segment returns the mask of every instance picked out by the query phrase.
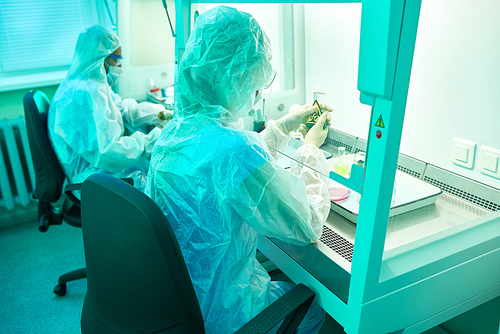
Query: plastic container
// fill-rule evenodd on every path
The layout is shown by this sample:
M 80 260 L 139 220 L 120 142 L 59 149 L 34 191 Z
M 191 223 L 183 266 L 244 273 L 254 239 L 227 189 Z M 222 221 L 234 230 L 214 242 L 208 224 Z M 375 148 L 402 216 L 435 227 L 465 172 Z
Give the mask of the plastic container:
M 155 87 L 156 88 L 151 88 L 150 91 L 151 95 L 155 97 L 160 98 L 161 96 L 161 92 L 159 88 Z

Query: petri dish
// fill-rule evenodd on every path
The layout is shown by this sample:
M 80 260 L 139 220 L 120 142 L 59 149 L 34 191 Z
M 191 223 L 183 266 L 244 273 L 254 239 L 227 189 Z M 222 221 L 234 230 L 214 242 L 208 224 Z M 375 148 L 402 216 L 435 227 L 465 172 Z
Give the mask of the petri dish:
M 345 200 L 349 197 L 350 192 L 350 188 L 334 186 L 329 188 L 329 194 L 331 201 L 337 202 L 341 202 Z

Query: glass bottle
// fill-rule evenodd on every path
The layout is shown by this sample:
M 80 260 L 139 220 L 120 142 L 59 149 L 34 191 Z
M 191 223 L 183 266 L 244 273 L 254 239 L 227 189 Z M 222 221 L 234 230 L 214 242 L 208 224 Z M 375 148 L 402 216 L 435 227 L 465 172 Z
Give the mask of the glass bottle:
M 349 166 L 345 161 L 345 147 L 338 147 L 338 161 L 334 167 L 334 171 L 338 174 L 342 176 L 346 176 L 349 172 Z

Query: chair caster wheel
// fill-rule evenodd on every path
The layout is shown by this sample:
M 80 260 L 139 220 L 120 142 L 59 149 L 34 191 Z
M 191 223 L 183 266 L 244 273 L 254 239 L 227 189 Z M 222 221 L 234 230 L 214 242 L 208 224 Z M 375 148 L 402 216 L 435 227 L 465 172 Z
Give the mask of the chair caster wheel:
M 63 283 L 58 285 L 54 288 L 54 293 L 59 296 L 64 296 L 66 293 L 67 292 L 66 285 L 67 284 Z

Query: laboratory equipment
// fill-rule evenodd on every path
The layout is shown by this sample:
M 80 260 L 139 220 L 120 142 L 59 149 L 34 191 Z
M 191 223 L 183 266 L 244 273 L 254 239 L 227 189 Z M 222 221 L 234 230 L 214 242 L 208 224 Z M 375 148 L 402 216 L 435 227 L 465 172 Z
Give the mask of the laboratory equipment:
M 295 282 L 302 282 L 317 289 L 320 305 L 349 333 L 421 333 L 459 314 L 500 295 L 500 268 L 494 264 L 500 261 L 499 243 L 500 237 L 500 212 L 484 215 L 484 211 L 477 215 L 449 203 L 449 196 L 440 197 L 436 206 L 430 205 L 423 209 L 430 223 L 425 225 L 431 232 L 424 231 L 426 237 L 410 239 L 404 246 L 393 244 L 385 250 L 388 227 L 395 228 L 389 219 L 394 178 L 398 177 L 396 205 L 402 196 L 397 172 L 400 144 L 421 4 L 420 0 L 380 0 L 376 1 L 353 1 L 362 3 L 357 86 L 360 93 L 360 102 L 372 107 L 366 150 L 372 157 L 366 168 L 353 164 L 349 180 L 333 172 L 330 177 L 362 195 L 357 227 L 338 215 L 331 215 L 324 227 L 322 242 L 302 248 L 266 237 L 259 237 L 259 249 Z M 189 30 L 189 5 L 200 1 L 181 1 L 183 6 L 176 7 L 178 32 L 184 29 L 182 37 L 176 41 L 176 58 L 181 60 Z M 459 178 L 451 173 L 445 173 L 439 168 L 425 163 L 419 176 L 437 184 L 449 184 L 452 191 L 456 185 L 452 182 Z M 436 221 L 457 221 L 456 211 L 464 215 L 469 214 L 468 218 L 459 220 L 455 228 L 438 232 Z M 403 215 L 397 215 L 398 225 L 409 225 L 420 218 L 420 210 L 414 210 Z M 409 229 L 399 235 L 406 237 L 414 236 Z M 407 166 L 420 165 L 420 161 L 412 160 Z M 463 288 L 466 281 L 478 282 Z M 331 230 L 334 223 L 340 226 L 336 231 Z M 356 236 L 356 247 L 354 247 L 354 231 Z
M 350 169 L 348 164 L 346 163 L 345 158 L 345 147 L 338 147 L 338 160 L 336 164 L 335 163 L 334 171 L 338 174 L 344 177 L 348 175 Z
M 254 114 L 253 129 L 254 131 L 259 132 L 263 131 L 265 127 L 265 116 L 263 112 L 260 108 L 254 108 Z
M 354 163 L 355 163 L 361 167 L 365 167 L 365 163 L 366 157 L 365 152 L 359 151 L 361 152 L 356 153 L 354 157 Z
M 161 99 L 162 95 L 160 89 L 155 84 L 153 78 L 150 78 L 150 87 L 149 94 L 157 99 Z
M 157 98 L 161 98 L 161 93 L 159 88 L 155 87 L 156 88 L 151 88 L 150 91 L 151 95 L 152 95 Z
M 172 37 L 177 37 L 177 36 L 174 31 L 171 21 L 168 11 L 168 9 L 167 5 L 166 0 L 162 0 L 163 6 L 166 12 L 167 17 L 171 31 Z
M 326 94 L 321 92 L 314 92 L 314 100 L 313 105 L 315 105 L 318 109 L 313 114 L 309 115 L 308 120 L 307 118 L 306 125 L 307 129 L 309 129 L 316 124 L 316 123 L 323 112 L 323 109 L 326 97 Z M 325 129 L 327 125 L 325 123 L 324 127 Z
M 415 178 L 397 170 L 396 175 L 399 181 L 398 184 L 398 196 L 393 195 L 389 217 L 392 217 L 428 206 L 434 204 L 442 192 L 439 188 Z M 331 206 L 331 210 L 339 214 L 354 223 L 357 223 L 360 210 L 360 206 L 359 197 L 361 194 L 353 190 L 350 197 L 341 203 L 337 200 L 333 201 Z M 331 181 L 334 186 L 339 187 L 338 183 Z

